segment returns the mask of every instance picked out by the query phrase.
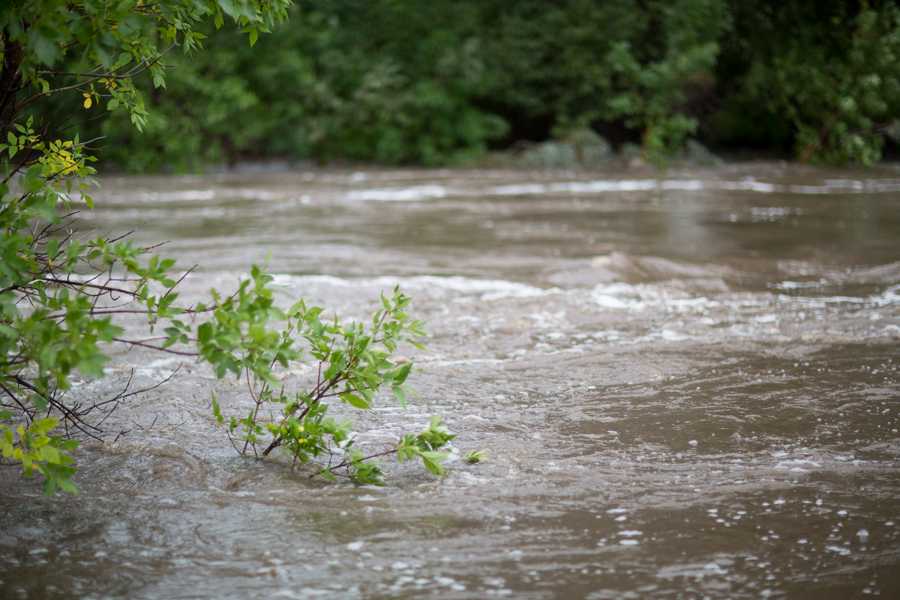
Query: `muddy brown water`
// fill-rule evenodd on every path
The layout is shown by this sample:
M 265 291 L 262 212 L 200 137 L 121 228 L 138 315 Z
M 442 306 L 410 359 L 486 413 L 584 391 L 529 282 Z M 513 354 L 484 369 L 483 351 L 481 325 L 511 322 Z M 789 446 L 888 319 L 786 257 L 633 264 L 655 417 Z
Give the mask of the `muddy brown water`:
M 204 177 L 105 178 L 94 213 L 83 216 L 83 228 L 112 233 L 133 229 L 138 242 L 170 241 L 164 252 L 200 269 L 184 283 L 184 300 L 200 298 L 210 286 L 226 291 L 253 262 L 267 262 L 284 304 L 301 295 L 347 317 L 361 318 L 374 308 L 379 292 L 398 284 L 414 298 L 413 312 L 428 323 L 428 349 L 414 354 L 416 396 L 405 410 L 386 399 L 356 421 L 359 439 L 378 449 L 439 413 L 457 435 L 447 477 L 438 480 L 412 466 L 387 463 L 388 484 L 381 488 L 317 482 L 277 461 L 238 458 L 213 420 L 207 403 L 214 388 L 231 408 L 247 403 L 238 383 L 217 383 L 204 368 L 187 363 L 177 380 L 120 408 L 111 425 L 131 431 L 113 445 L 85 447 L 80 455 L 79 496 L 46 500 L 36 485 L 0 468 L 0 598 L 18 598 L 805 598 L 900 597 L 900 168 L 837 172 L 764 163 L 672 172 L 352 171 L 253 172 Z M 113 350 L 112 382 L 134 369 L 139 386 L 159 381 L 179 364 L 179 358 Z M 73 393 L 92 398 L 115 391 L 111 381 L 80 383 Z M 471 449 L 486 449 L 488 462 L 469 466 L 457 457 Z M 284 376 L 291 384 L 309 380 L 311 369 L 299 366 Z

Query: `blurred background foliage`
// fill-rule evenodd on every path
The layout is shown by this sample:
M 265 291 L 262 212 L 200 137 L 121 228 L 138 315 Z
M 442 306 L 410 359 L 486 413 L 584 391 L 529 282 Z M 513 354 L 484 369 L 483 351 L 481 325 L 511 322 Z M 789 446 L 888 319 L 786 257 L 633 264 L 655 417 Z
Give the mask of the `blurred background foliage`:
M 106 113 L 101 104 L 71 117 L 71 106 L 56 107 L 83 139 L 104 135 L 97 152 L 105 164 L 132 171 L 183 171 L 247 160 L 369 161 L 386 164 L 449 165 L 471 163 L 493 150 L 519 151 L 548 140 L 590 139 L 656 163 L 681 156 L 693 145 L 728 154 L 751 153 L 815 162 L 872 164 L 896 149 L 900 111 L 900 12 L 896 2 L 805 0 L 557 0 L 431 0 L 425 3 L 414 0 L 298 0 L 287 23 L 250 49 L 237 31 L 208 29 L 204 52 L 168 55 L 167 90 L 155 90 L 150 80 L 142 83 L 150 112 L 145 134 L 136 134 L 124 116 Z

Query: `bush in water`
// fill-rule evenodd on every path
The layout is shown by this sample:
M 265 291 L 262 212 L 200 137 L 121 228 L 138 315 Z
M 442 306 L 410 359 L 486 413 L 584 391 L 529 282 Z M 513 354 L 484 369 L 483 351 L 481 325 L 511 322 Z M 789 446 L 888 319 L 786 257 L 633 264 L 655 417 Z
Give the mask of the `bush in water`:
M 400 461 L 418 457 L 429 471 L 441 475 L 442 448 L 453 438 L 436 418 L 422 434 L 404 436 L 394 448 L 367 455 L 354 446 L 348 423 L 338 423 L 327 416 L 328 402 L 334 398 L 360 410 L 370 407 L 379 389 L 388 385 L 401 401 L 412 363 L 391 358 L 399 343 L 419 344 L 423 328 L 405 312 L 410 300 L 396 289 L 382 304 L 369 325 L 320 320 L 323 310 L 300 301 L 288 310 L 276 308 L 269 284 L 272 278 L 257 266 L 230 296 L 213 292 L 210 304 L 181 305 L 176 287 L 192 270 L 175 275 L 175 261 L 129 242 L 128 237 L 80 239 L 73 232 L 71 217 L 84 206 L 91 209 L 92 142 L 59 134 L 63 122 L 45 107 L 49 98 L 63 98 L 69 113 L 105 110 L 124 114 L 138 131 L 147 123 L 148 113 L 132 78 L 146 70 L 157 88 L 165 87 L 164 53 L 174 45 L 195 52 L 203 37 L 195 28 L 208 18 L 219 28 L 228 16 L 248 35 L 250 44 L 287 15 L 288 0 L 109 2 L 102 0 L 15 0 L 0 7 L 0 160 L 3 178 L 0 184 L 0 403 L 0 457 L 20 466 L 24 475 L 42 474 L 46 493 L 76 492 L 74 454 L 79 438 L 105 439 L 104 423 L 118 404 L 145 390 L 132 390 L 130 378 L 117 395 L 87 402 L 71 398 L 75 377 L 101 378 L 108 358 L 103 345 L 116 344 L 205 360 L 220 378 L 232 375 L 246 379 L 254 407 L 247 416 L 227 418 L 229 436 L 242 453 L 266 454 L 283 447 L 298 464 L 326 456 L 331 461 L 313 472 L 328 477 L 343 473 L 361 483 L 380 483 L 381 473 L 373 458 L 395 453 Z M 308 355 L 316 361 L 318 376 L 312 390 L 287 392 L 279 382 L 277 371 Z M 152 337 L 128 337 L 121 319 L 143 315 Z M 274 406 L 281 417 L 266 422 L 262 415 Z M 224 423 L 223 408 L 213 399 L 214 417 Z

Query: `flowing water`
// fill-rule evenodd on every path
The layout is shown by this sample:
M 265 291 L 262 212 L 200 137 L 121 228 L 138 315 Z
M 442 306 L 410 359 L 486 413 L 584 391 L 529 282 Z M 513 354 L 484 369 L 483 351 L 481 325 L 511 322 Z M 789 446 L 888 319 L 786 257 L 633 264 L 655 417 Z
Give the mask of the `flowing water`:
M 227 291 L 252 262 L 267 262 L 284 305 L 301 295 L 347 317 L 362 318 L 375 308 L 379 292 L 398 284 L 414 299 L 413 313 L 428 323 L 428 349 L 414 353 L 417 367 L 410 381 L 418 393 L 405 410 L 386 399 L 356 421 L 360 440 L 379 449 L 440 413 L 457 436 L 448 476 L 438 480 L 414 466 L 387 463 L 388 485 L 380 488 L 313 482 L 281 461 L 238 458 L 209 412 L 210 391 L 216 389 L 226 406 L 247 404 L 247 394 L 238 383 L 217 383 L 204 368 L 187 363 L 174 381 L 121 407 L 113 419 L 129 434 L 103 447 L 87 445 L 80 454 L 79 496 L 50 499 L 10 469 L 0 469 L 0 598 L 766 598 L 900 598 L 900 169 L 839 173 L 769 163 L 653 174 L 486 171 L 259 172 L 205 177 L 107 179 L 81 226 L 106 234 L 133 229 L 138 242 L 170 241 L 163 252 L 201 268 L 183 283 L 184 300 L 198 299 L 210 286 Z M 135 384 L 143 387 L 163 379 L 179 364 L 178 358 L 114 350 L 113 382 L 135 369 Z M 88 399 L 116 391 L 109 382 L 84 382 L 74 391 Z M 486 449 L 488 462 L 468 466 L 458 457 L 472 449 Z M 298 367 L 286 375 L 293 382 L 309 381 L 311 370 Z

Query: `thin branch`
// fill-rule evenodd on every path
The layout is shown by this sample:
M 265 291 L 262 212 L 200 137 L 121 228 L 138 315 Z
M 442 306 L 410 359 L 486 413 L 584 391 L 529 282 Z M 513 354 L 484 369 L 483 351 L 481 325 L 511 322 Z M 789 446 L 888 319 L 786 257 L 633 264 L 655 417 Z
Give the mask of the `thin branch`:
M 316 386 L 309 395 L 311 399 L 299 414 L 298 419 L 301 420 L 308 414 L 312 407 L 325 398 L 329 391 L 346 379 L 348 373 L 359 359 L 358 355 L 352 356 L 343 370 L 327 381 L 321 381 L 321 375 L 322 361 L 319 362 Z M 373 326 L 371 332 L 373 339 L 381 329 L 388 315 L 388 311 L 383 309 Z M 267 456 L 282 444 L 283 440 L 281 436 L 274 438 L 263 452 L 263 456 Z M 331 347 L 329 351 L 329 356 L 333 351 L 336 338 L 333 338 Z
M 260 393 L 256 392 L 250 378 L 250 370 L 248 366 L 245 370 L 246 380 L 248 389 L 255 403 L 255 406 L 251 417 L 250 418 L 251 423 L 255 425 L 257 416 L 262 402 L 262 394 L 266 392 L 267 384 L 264 384 L 264 386 Z M 249 435 L 244 441 L 244 445 L 242 450 L 239 454 L 244 455 L 250 443 Z M 258 456 L 255 444 L 253 444 L 254 455 Z
M 18 397 L 4 385 L 0 382 L 0 388 L 16 403 L 23 413 L 27 416 L 29 421 L 33 419 L 34 411 L 24 406 Z
M 113 341 L 126 344 L 133 346 L 137 346 L 168 353 L 182 356 L 195 357 L 199 356 L 199 353 L 193 352 L 176 350 L 171 348 L 167 348 L 146 343 L 139 340 L 131 340 L 120 338 L 113 338 Z
M 145 60 L 141 61 L 122 75 L 118 75 L 113 72 L 100 73 L 89 76 L 85 81 L 61 87 L 35 93 L 18 104 L 13 108 L 14 114 L 18 114 L 25 108 L 44 97 L 75 89 L 82 88 L 104 78 L 131 78 L 147 70 L 152 66 L 162 60 L 163 55 L 169 52 L 176 44 L 172 44 L 151 60 Z
M 195 264 L 184 272 L 166 292 L 160 300 L 159 303 L 162 304 L 165 299 L 170 295 L 175 288 L 179 285 L 192 273 L 197 269 L 198 265 Z
M 362 462 L 376 458 L 397 453 L 397 447 L 391 449 L 365 456 L 357 460 L 348 459 L 346 458 L 336 465 L 322 469 L 314 473 L 309 476 L 310 479 L 328 472 L 334 473 L 334 471 L 342 468 L 346 468 L 357 462 Z
M 85 415 L 95 409 L 114 402 L 118 403 L 128 398 L 154 390 L 171 381 L 174 377 L 181 369 L 183 365 L 178 365 L 170 374 L 160 381 L 147 387 L 132 391 L 128 391 L 134 376 L 134 369 L 132 369 L 129 379 L 122 391 L 112 398 L 95 404 L 81 414 Z M 98 425 L 103 422 L 102 420 Z
M 51 283 L 76 287 L 86 287 L 100 290 L 107 293 L 114 292 L 132 297 L 136 297 L 138 295 L 134 291 L 121 288 L 75 281 L 65 279 L 61 279 L 53 277 L 42 277 L 41 280 Z
M 48 403 L 61 412 L 66 420 L 74 427 L 89 437 L 102 442 L 102 438 L 96 434 L 103 433 L 101 429 L 83 421 L 78 415 L 72 412 L 70 408 L 51 395 L 49 397 L 25 380 L 18 376 L 13 377 L 18 384 L 43 397 Z M 93 429 L 96 433 L 89 431 L 85 428 Z

